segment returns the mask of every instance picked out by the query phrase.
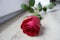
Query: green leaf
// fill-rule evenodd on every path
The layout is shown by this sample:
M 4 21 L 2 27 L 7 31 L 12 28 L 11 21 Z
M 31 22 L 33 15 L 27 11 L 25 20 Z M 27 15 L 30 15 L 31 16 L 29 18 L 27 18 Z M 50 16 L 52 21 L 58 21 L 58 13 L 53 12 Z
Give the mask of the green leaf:
M 57 4 L 53 2 L 47 6 L 49 7 L 47 8 L 51 9 L 55 7 L 56 5 Z
M 35 2 L 35 0 L 29 0 L 29 6 L 32 7 L 34 6 Z
M 38 16 L 40 20 L 43 19 L 41 15 L 40 14 L 36 14 L 36 16 Z
M 43 19 L 41 15 L 39 16 L 40 20 Z
M 26 11 L 30 8 L 25 4 L 22 4 L 21 6 L 22 10 Z
M 38 6 L 39 11 L 43 10 L 42 9 L 42 6 L 40 2 L 39 1 Z
M 46 12 L 47 10 L 47 8 L 45 7 L 43 7 L 43 11 Z
M 32 13 L 34 13 L 34 9 L 33 8 L 29 8 L 29 12 Z

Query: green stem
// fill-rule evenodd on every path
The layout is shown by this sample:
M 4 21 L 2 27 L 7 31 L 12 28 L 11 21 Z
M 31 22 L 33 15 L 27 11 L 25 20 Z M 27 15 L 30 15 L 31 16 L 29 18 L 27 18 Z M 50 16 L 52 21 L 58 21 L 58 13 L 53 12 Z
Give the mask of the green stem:
M 34 13 L 35 17 L 37 14 L 37 9 L 35 8 Z

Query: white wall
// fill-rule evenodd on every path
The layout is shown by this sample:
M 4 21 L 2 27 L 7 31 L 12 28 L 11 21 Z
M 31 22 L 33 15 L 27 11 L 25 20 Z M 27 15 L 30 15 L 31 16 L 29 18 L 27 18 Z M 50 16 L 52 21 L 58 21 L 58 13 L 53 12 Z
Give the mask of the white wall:
M 19 6 L 23 3 L 29 4 L 28 3 L 29 0 L 0 0 L 0 17 L 1 17 L 5 15 L 9 14 L 13 12 L 21 9 L 21 6 Z

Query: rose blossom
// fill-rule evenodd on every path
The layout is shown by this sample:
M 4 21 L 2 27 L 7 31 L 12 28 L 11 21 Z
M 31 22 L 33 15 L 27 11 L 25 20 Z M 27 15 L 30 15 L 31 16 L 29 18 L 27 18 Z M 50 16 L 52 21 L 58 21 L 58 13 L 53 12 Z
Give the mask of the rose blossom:
M 37 36 L 40 30 L 40 19 L 36 16 L 31 15 L 33 16 L 29 16 L 22 22 L 21 26 L 21 30 L 22 29 L 24 33 L 30 36 Z

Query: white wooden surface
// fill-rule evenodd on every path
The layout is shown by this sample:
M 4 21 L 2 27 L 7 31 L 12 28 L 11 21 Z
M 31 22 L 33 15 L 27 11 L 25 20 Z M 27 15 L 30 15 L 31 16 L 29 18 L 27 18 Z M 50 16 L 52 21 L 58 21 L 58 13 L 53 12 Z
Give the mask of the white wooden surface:
M 44 19 L 40 21 L 42 22 L 40 23 L 44 26 L 41 28 L 42 33 L 41 31 L 41 35 L 40 33 L 39 36 L 34 37 L 30 37 L 22 33 L 22 31 L 20 27 L 20 25 L 23 20 L 25 16 L 32 15 L 28 13 L 30 12 L 26 12 L 23 14 L 19 15 L 16 17 L 1 25 L 0 24 L 1 29 L 0 34 L 0 40 L 60 40 L 60 5 L 58 5 L 51 11 L 47 12 L 47 13 L 48 14 L 44 15 Z

